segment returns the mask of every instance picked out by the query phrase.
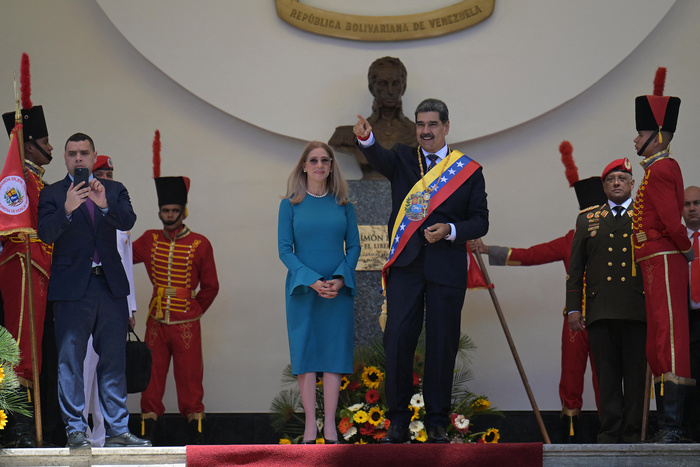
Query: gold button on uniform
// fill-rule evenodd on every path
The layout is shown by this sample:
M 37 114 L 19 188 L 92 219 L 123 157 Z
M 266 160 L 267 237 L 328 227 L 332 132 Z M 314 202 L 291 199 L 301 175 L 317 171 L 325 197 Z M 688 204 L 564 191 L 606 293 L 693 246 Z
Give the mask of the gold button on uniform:
M 611 281 L 612 279 L 609 275 L 607 278 L 608 281 Z

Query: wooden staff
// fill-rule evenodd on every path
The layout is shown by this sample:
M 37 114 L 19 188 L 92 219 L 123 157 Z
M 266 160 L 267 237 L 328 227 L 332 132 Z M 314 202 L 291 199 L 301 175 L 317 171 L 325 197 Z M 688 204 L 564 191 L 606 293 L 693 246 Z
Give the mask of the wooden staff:
M 646 369 L 646 373 L 645 390 L 643 406 L 642 422 L 641 433 L 641 441 L 645 441 L 646 437 L 647 428 L 648 422 L 648 418 L 650 407 L 651 381 L 651 371 L 649 366 L 647 363 Z
M 510 348 L 524 386 L 544 440 L 544 444 L 551 444 L 551 442 L 544 424 L 536 402 L 520 360 L 499 303 L 492 283 L 490 280 L 480 253 L 477 251 L 475 255 L 480 268 L 486 281 L 490 295 Z
M 24 254 L 27 271 L 25 275 L 28 314 L 30 329 L 30 342 L 33 384 L 32 387 L 34 396 L 33 400 L 36 437 L 38 447 L 43 447 L 43 431 L 41 413 L 41 402 L 39 378 L 37 338 L 36 334 L 33 286 L 33 268 L 31 256 L 31 240 L 29 234 L 21 233 L 20 237 L 24 240 L 25 250 Z M 25 166 L 24 149 L 23 130 L 21 126 L 15 136 L 17 140 L 23 174 L 26 186 L 28 187 L 30 182 Z M 19 94 L 17 93 L 16 78 L 15 81 L 16 106 L 15 119 L 15 124 L 22 124 L 22 116 L 20 108 Z

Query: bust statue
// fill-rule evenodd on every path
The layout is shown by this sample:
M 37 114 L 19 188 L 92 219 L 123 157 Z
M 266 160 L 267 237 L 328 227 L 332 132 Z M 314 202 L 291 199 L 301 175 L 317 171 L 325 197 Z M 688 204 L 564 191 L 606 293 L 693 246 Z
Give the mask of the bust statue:
M 407 74 L 405 66 L 398 58 L 388 57 L 383 57 L 374 61 L 370 66 L 368 72 L 368 88 L 374 99 L 372 106 L 372 114 L 366 119 L 372 126 L 376 142 L 389 149 L 397 143 L 403 143 L 412 146 L 417 146 L 415 123 L 404 115 L 402 111 L 402 97 L 406 89 L 407 81 Z M 337 127 L 328 144 L 336 150 L 354 155 L 360 166 L 364 179 L 383 179 L 383 177 L 372 168 L 357 147 L 351 124 Z

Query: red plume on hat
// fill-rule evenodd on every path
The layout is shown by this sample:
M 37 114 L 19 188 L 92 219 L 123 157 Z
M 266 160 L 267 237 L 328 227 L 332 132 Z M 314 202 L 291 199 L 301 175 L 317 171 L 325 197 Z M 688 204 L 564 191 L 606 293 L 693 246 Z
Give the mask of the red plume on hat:
M 161 154 L 161 147 L 160 134 L 159 130 L 156 130 L 153 142 L 153 178 L 160 178 Z
M 33 104 L 31 100 L 31 84 L 30 63 L 29 58 L 27 53 L 23 53 L 21 59 L 20 81 L 21 87 L 21 100 L 22 108 L 28 110 L 32 108 Z
M 559 150 L 561 154 L 561 160 L 565 167 L 565 175 L 571 187 L 573 187 L 575 182 L 579 181 L 578 169 L 574 162 L 572 154 L 573 150 L 572 144 L 569 141 L 565 140 L 559 145 Z
M 654 81 L 654 85 L 653 96 L 663 96 L 667 71 L 666 67 L 659 67 L 656 72 Z

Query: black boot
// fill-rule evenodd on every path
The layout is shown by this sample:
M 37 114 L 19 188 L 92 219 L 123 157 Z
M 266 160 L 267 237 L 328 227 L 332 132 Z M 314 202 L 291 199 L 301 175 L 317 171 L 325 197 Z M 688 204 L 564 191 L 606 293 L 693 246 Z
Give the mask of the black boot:
M 659 429 L 655 435 L 646 442 L 660 444 L 683 443 L 691 442 L 686 428 L 683 422 L 685 413 L 690 402 L 694 388 L 695 381 L 689 378 L 679 377 L 671 373 L 667 373 L 654 379 L 657 409 L 657 414 Z
M 580 415 L 580 409 L 571 409 L 563 408 L 560 417 L 560 429 L 563 444 L 574 444 L 578 443 L 578 430 Z
M 29 401 L 29 389 L 25 385 L 20 385 L 13 397 L 22 402 L 30 412 L 28 416 L 15 412 L 9 414 L 11 428 L 7 431 L 11 431 L 7 445 L 10 447 L 23 448 L 37 448 L 35 423 L 32 404 Z
M 188 428 L 189 444 L 194 445 L 203 445 L 203 425 L 204 421 L 202 419 L 194 418 L 188 422 Z
M 155 441 L 156 435 L 157 419 L 151 418 L 143 418 L 142 414 L 141 426 L 141 430 L 140 437 L 151 441 L 152 445 L 157 446 Z
M 12 415 L 15 421 L 14 426 L 15 440 L 14 447 L 21 448 L 36 448 L 37 444 L 35 434 L 36 433 L 35 426 L 35 422 L 33 417 L 16 413 Z

